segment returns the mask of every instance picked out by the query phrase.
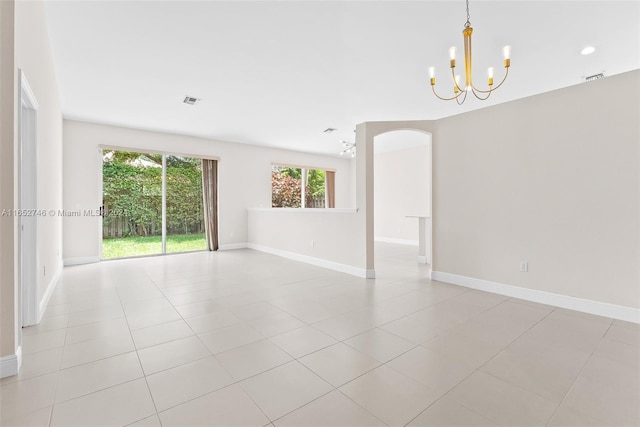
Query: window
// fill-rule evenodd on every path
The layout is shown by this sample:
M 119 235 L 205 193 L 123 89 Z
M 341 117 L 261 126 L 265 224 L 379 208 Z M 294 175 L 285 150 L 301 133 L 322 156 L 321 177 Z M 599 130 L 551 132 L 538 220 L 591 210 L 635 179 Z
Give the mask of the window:
M 277 208 L 331 208 L 335 207 L 334 197 L 335 179 L 335 172 L 322 169 L 303 168 L 299 167 L 278 165 L 272 165 L 272 207 Z

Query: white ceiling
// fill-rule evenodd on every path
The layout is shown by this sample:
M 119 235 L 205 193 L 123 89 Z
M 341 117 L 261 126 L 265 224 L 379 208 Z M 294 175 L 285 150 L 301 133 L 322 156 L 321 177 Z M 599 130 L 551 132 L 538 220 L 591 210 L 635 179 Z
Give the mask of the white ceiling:
M 502 72 L 501 46 L 509 44 L 514 48 L 509 79 L 487 102 L 470 99 L 462 106 L 434 99 L 428 80 L 428 66 L 436 66 L 440 92 L 450 91 L 447 48 L 455 44 L 462 51 L 462 30 L 466 17 L 464 0 L 426 1 L 48 1 L 46 7 L 64 117 L 74 119 L 334 155 L 341 151 L 341 140 L 353 141 L 355 124 L 366 121 L 435 119 L 580 83 L 583 76 L 603 72 L 610 75 L 640 68 L 640 1 L 470 1 L 476 84 L 485 83 L 487 65 L 496 67 L 496 81 Z M 182 103 L 185 94 L 203 99 L 197 106 L 189 106 Z M 598 48 L 594 54 L 584 57 L 578 52 L 588 44 Z M 322 133 L 328 126 L 339 129 L 332 133 Z

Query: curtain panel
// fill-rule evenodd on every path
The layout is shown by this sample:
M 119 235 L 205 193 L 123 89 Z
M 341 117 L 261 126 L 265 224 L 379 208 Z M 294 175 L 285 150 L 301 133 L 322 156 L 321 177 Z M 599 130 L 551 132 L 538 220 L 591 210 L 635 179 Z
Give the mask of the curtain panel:
M 326 171 L 325 177 L 326 181 L 326 208 L 335 208 L 335 171 Z
M 218 191 L 217 174 L 217 160 L 202 159 L 202 166 L 203 201 L 204 209 L 205 232 L 208 251 L 217 251 L 219 247 L 218 236 L 218 218 L 217 214 L 218 208 L 217 195 Z

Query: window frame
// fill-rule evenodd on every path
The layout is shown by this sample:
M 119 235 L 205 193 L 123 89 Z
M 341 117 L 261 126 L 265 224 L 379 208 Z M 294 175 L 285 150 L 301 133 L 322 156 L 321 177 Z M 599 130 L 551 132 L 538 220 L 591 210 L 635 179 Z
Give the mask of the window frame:
M 319 209 L 334 209 L 328 207 L 329 201 L 327 183 L 327 172 L 331 172 L 335 173 L 337 172 L 335 168 L 316 167 L 317 166 L 300 165 L 285 163 L 271 162 L 271 173 L 273 173 L 275 167 L 284 168 L 300 169 L 301 181 L 301 194 L 300 207 L 291 207 L 291 209 L 314 209 L 306 207 L 306 187 L 308 183 L 308 172 L 311 170 L 319 170 L 325 172 L 324 183 L 325 193 L 324 208 L 316 208 Z M 281 209 L 284 207 L 273 207 L 273 182 L 271 186 L 272 208 L 275 209 Z

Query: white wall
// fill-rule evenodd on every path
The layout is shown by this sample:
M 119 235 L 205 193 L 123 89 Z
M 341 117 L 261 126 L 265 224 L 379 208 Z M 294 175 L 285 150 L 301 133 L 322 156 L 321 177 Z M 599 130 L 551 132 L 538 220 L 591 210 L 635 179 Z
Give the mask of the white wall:
M 2 174 L 1 209 L 17 209 L 18 183 L 18 130 L 19 92 L 18 69 L 23 70 L 39 104 L 37 115 L 38 197 L 37 204 L 39 209 L 53 210 L 62 209 L 62 120 L 56 80 L 44 11 L 44 4 L 39 1 L 2 1 L 1 9 L 2 37 L 2 133 L 1 166 Z M 2 295 L 1 356 L 13 353 L 16 349 L 19 326 L 17 316 L 17 236 L 13 231 L 18 227 L 14 217 L 2 217 L 2 233 L 1 246 L 2 270 L 1 279 Z M 57 216 L 38 217 L 38 271 L 37 290 L 38 298 L 41 303 L 48 291 L 52 289 L 61 270 L 62 222 Z
M 64 209 L 95 209 L 102 204 L 100 191 L 101 169 L 100 145 L 142 150 L 151 150 L 198 156 L 219 157 L 219 234 L 221 246 L 248 242 L 247 223 L 247 208 L 271 207 L 271 164 L 276 163 L 336 169 L 336 208 L 348 207 L 350 202 L 350 160 L 284 150 L 177 135 L 65 120 L 64 125 Z M 97 259 L 99 255 L 100 239 L 99 217 L 69 217 L 64 219 L 64 261 Z
M 640 307 L 640 171 L 639 163 L 640 145 L 640 70 L 631 72 L 439 120 L 433 137 L 434 175 L 433 233 L 434 241 L 433 268 L 437 271 L 531 289 L 634 308 Z M 529 273 L 519 272 L 519 261 L 529 261 Z
M 13 1 L 0 1 L 0 209 L 11 209 L 15 206 L 14 195 L 14 178 L 15 128 L 14 118 L 16 111 L 16 98 L 14 52 L 14 19 L 15 5 Z M 16 283 L 14 274 L 16 266 L 15 251 L 16 244 L 14 236 L 15 228 L 14 220 L 6 217 L 0 217 L 0 363 L 7 357 L 13 357 L 16 351 L 17 343 L 17 334 Z M 16 360 L 14 369 L 18 369 Z
M 16 66 L 24 72 L 39 104 L 37 115 L 38 134 L 37 138 L 38 190 L 38 208 L 57 211 L 62 208 L 62 171 L 63 167 L 62 154 L 62 118 L 57 83 L 49 40 L 43 3 L 35 1 L 23 2 L 16 2 Z M 62 271 L 62 217 L 48 216 L 38 218 L 38 298 L 40 301 Z
M 356 161 L 355 157 L 350 160 L 350 189 L 349 207 L 354 207 L 357 205 L 356 198 Z
M 375 138 L 374 173 L 374 233 L 376 240 L 389 241 L 394 241 L 418 244 L 418 220 L 414 218 L 407 218 L 406 215 L 417 215 L 426 216 L 430 215 L 431 167 L 429 140 L 428 135 L 416 132 L 406 131 L 399 131 L 381 135 Z M 378 150 L 378 146 L 386 137 L 397 138 L 417 138 L 423 143 L 409 148 Z
M 362 277 L 367 277 L 365 266 L 364 236 L 360 235 L 358 224 L 364 220 L 363 216 L 354 209 L 250 209 L 249 214 L 249 247 L 254 248 L 344 272 Z

